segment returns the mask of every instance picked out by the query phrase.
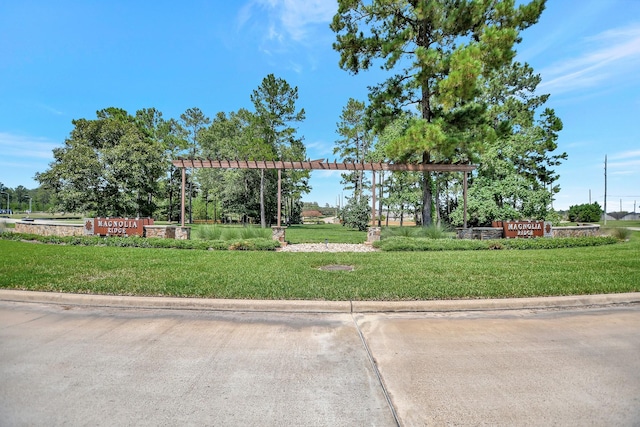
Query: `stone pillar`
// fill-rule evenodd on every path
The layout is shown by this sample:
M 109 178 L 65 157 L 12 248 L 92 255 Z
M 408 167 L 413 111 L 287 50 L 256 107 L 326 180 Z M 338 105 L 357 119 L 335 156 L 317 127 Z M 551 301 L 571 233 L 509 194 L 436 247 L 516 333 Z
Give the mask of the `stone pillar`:
M 381 237 L 381 228 L 379 227 L 369 227 L 367 233 L 367 243 L 371 244 L 371 243 L 375 241 L 379 241 Z
M 178 240 L 190 240 L 190 237 L 191 227 L 185 227 L 181 226 L 175 228 L 175 239 Z
M 471 239 L 472 237 L 472 229 L 470 228 L 457 228 L 457 238 L 460 239 Z
M 286 228 L 288 227 L 280 226 L 272 226 L 272 239 L 281 242 L 279 243 L 283 243 L 285 242 Z

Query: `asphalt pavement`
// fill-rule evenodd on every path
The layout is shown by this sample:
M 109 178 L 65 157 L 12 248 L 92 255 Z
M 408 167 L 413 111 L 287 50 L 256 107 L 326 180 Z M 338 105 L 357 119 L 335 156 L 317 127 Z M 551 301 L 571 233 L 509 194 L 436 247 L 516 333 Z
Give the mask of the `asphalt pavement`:
M 1 290 L 0 295 L 0 425 L 230 425 L 353 426 L 492 425 L 640 425 L 640 293 L 569 298 L 388 303 L 288 301 L 240 301 L 88 296 Z

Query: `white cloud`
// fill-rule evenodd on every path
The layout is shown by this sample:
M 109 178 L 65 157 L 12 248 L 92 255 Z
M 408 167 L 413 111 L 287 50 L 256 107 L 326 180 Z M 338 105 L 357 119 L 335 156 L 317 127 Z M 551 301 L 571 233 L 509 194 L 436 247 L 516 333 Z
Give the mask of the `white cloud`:
M 29 158 L 46 159 L 53 159 L 52 149 L 62 146 L 60 143 L 50 141 L 46 138 L 20 135 L 16 135 L 4 132 L 0 132 L 0 150 L 5 158 L 25 159 Z
M 585 52 L 581 55 L 553 65 L 541 71 L 543 82 L 539 85 L 539 90 L 545 92 L 559 93 L 592 87 L 605 83 L 609 85 L 616 80 L 624 81 L 638 77 L 638 65 L 640 65 L 640 24 L 627 27 L 609 30 L 592 37 L 585 39 Z
M 610 162 L 608 162 L 607 167 L 613 169 L 633 168 L 633 170 L 636 174 L 639 169 L 640 171 L 640 158 L 636 159 L 630 159 L 626 161 Z
M 41 103 L 37 103 L 36 106 L 54 115 L 60 116 L 65 114 L 61 111 L 56 109 L 55 108 L 48 105 Z
M 259 36 L 258 50 L 270 56 L 300 52 L 301 48 L 307 49 L 312 44 L 321 42 L 326 45 L 331 45 L 326 40 L 322 41 L 319 33 L 326 33 L 322 37 L 326 37 L 327 27 L 337 9 L 337 2 L 328 0 L 251 0 L 240 9 L 237 16 L 238 32 L 250 32 Z M 290 68 L 299 73 L 303 71 L 303 67 L 297 62 L 285 62 Z M 315 61 L 312 55 L 309 59 L 313 69 Z
M 308 155 L 315 158 L 318 157 L 322 157 L 333 156 L 333 144 L 322 141 L 312 141 L 314 142 L 305 143 Z
M 609 157 L 609 159 L 614 160 L 623 159 L 627 159 L 635 157 L 640 157 L 640 150 L 630 150 L 632 151 L 627 151 L 620 153 L 615 154 Z
M 308 36 L 310 25 L 329 23 L 337 10 L 337 3 L 330 0 L 281 0 L 279 1 L 270 1 L 279 9 L 279 18 L 281 23 L 286 31 L 293 40 L 299 41 L 303 40 Z

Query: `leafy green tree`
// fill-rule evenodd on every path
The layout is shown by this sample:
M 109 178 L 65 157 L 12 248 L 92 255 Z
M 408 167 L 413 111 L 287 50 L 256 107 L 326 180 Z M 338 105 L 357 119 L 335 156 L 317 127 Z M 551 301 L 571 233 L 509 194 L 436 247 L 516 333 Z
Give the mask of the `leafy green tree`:
M 400 218 L 400 226 L 402 226 L 406 214 L 416 212 L 421 207 L 421 194 L 419 173 L 403 171 L 393 171 L 390 175 L 387 185 L 389 193 L 387 201 L 391 210 Z
M 8 187 L 7 187 L 2 183 L 0 183 L 0 192 L 4 193 L 6 194 L 0 194 L 0 209 L 10 209 L 11 203 L 11 197 L 13 193 L 13 190 Z
M 21 211 L 25 209 L 23 209 L 23 204 L 24 202 L 29 200 L 28 197 L 29 197 L 28 190 L 27 188 L 21 185 L 18 185 L 13 191 L 13 197 L 14 199 L 17 203 L 17 210 Z
M 171 162 L 174 159 L 182 152 L 187 149 L 187 142 L 184 138 L 184 130 L 175 119 L 164 120 L 162 112 L 154 108 L 147 109 L 142 109 L 136 112 L 136 120 L 154 142 L 159 143 L 162 148 L 165 173 L 160 182 L 160 193 L 162 206 L 161 211 L 161 215 L 166 215 L 167 221 L 179 221 L 180 207 L 179 197 L 181 192 L 181 176 L 180 169 L 174 166 Z
M 370 220 L 370 212 L 369 199 L 367 196 L 363 196 L 358 199 L 354 197 L 348 198 L 348 202 L 341 212 L 341 216 L 343 221 L 343 226 L 357 229 L 364 232 L 367 228 Z
M 200 152 L 200 147 L 199 143 L 201 131 L 212 121 L 198 108 L 196 107 L 187 109 L 180 117 L 180 124 L 184 132 L 187 143 L 187 154 L 189 158 L 196 158 Z M 186 184 L 188 188 L 187 188 L 189 204 L 188 203 L 189 217 L 189 223 L 193 223 L 192 206 L 192 200 L 195 193 L 193 176 L 189 176 Z
M 568 213 L 569 220 L 573 222 L 599 222 L 603 214 L 603 210 L 597 202 L 592 203 L 594 204 L 586 204 L 576 205 L 570 206 Z
M 513 47 L 519 40 L 518 32 L 536 23 L 544 7 L 545 0 L 536 0 L 515 7 L 513 0 L 480 1 L 464 0 L 375 0 L 366 3 L 362 0 L 338 0 L 339 8 L 330 25 L 338 38 L 333 48 L 340 52 L 340 67 L 355 74 L 370 67 L 376 59 L 381 59 L 383 69 L 398 72 L 370 91 L 371 106 L 369 115 L 373 126 L 382 128 L 409 105 L 418 104 L 421 116 L 413 121 L 405 136 L 388 147 L 388 154 L 394 159 L 427 163 L 438 161 L 469 161 L 478 150 L 478 142 L 491 137 L 484 122 L 486 106 L 477 99 L 483 77 L 511 62 L 515 54 Z M 424 226 L 431 225 L 433 196 L 432 173 L 424 172 L 423 177 L 422 217 Z
M 103 216 L 150 216 L 154 213 L 153 195 L 158 191 L 157 180 L 163 174 L 162 149 L 124 109 L 108 108 L 97 112 L 97 120 L 80 119 L 72 121 L 74 128 L 62 147 L 53 149 L 54 160 L 47 171 L 36 174 L 36 178 L 46 190 L 56 191 L 59 208 L 68 212 L 91 212 Z
M 55 204 L 55 194 L 51 191 L 46 189 L 42 186 L 39 187 L 30 191 L 32 195 L 33 199 L 33 212 L 42 211 L 44 212 L 52 210 Z
M 487 79 L 482 95 L 489 107 L 487 115 L 496 137 L 486 143 L 477 173 L 469 190 L 469 222 L 473 225 L 487 225 L 493 220 L 516 219 L 550 219 L 554 214 L 551 208 L 552 197 L 559 191 L 559 186 L 552 184 L 559 178 L 553 169 L 568 157 L 566 153 L 556 153 L 558 132 L 562 129 L 562 123 L 551 108 L 543 108 L 550 95 L 535 93 L 541 78 L 526 64 L 516 63 Z M 452 217 L 453 223 L 462 224 L 462 205 L 457 210 Z
M 251 100 L 255 109 L 255 115 L 262 143 L 254 147 L 254 158 L 264 160 L 302 161 L 305 157 L 305 149 L 301 139 L 296 137 L 296 128 L 292 126 L 306 118 L 304 109 L 297 110 L 296 103 L 298 96 L 298 87 L 291 87 L 284 79 L 276 78 L 273 74 L 269 74 L 263 80 L 260 86 L 251 93 Z M 266 183 L 265 179 L 266 171 L 260 170 L 260 217 L 262 227 L 266 227 L 266 206 L 265 201 Z M 289 171 L 283 175 L 283 180 L 293 182 L 297 181 L 304 177 L 308 178 L 308 171 L 299 172 Z
M 333 154 L 337 154 L 343 161 L 354 163 L 362 163 L 368 160 L 369 153 L 373 145 L 373 136 L 371 131 L 366 128 L 365 105 L 363 102 L 350 98 L 341 113 L 340 120 L 337 124 L 337 132 L 341 139 L 337 140 L 333 150 Z M 366 184 L 364 176 L 364 171 L 360 170 L 346 172 L 341 174 L 342 178 L 342 183 L 346 185 L 345 189 L 353 190 L 354 198 L 359 199 Z
M 380 188 L 385 187 L 388 193 L 388 197 L 380 197 L 381 203 L 379 207 L 379 216 L 382 217 L 382 203 L 387 204 L 387 218 L 390 210 L 400 218 L 400 225 L 403 225 L 405 214 L 410 212 L 414 213 L 420 205 L 421 198 L 420 179 L 419 173 L 406 171 L 395 171 L 385 175 L 387 179 L 380 179 Z M 386 153 L 388 146 L 392 144 L 404 135 L 413 117 L 408 112 L 404 112 L 390 123 L 379 133 L 374 150 L 371 154 L 372 159 L 376 161 L 381 161 L 386 160 Z
M 201 143 L 202 155 L 209 158 L 222 159 L 262 159 L 260 149 L 262 142 L 255 114 L 245 109 L 229 113 L 219 112 L 214 118 L 210 126 L 201 133 Z M 259 186 L 260 172 L 255 170 L 232 170 L 200 169 L 198 173 L 198 179 L 203 186 L 203 191 L 207 199 L 210 194 L 217 212 L 224 218 L 233 214 L 245 220 L 249 218 L 257 218 L 259 210 Z

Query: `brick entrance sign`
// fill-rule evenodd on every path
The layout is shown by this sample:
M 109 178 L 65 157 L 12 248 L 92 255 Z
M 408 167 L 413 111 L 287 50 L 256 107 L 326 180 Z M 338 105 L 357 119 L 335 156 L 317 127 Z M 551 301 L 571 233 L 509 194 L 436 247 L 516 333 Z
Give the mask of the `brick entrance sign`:
M 503 227 L 503 238 L 522 238 L 545 237 L 552 237 L 552 228 L 550 222 L 540 221 L 499 221 L 492 223 L 493 227 Z
M 154 220 L 150 218 L 86 218 L 84 221 L 84 229 L 85 235 L 118 236 L 144 236 L 144 226 L 154 224 Z

